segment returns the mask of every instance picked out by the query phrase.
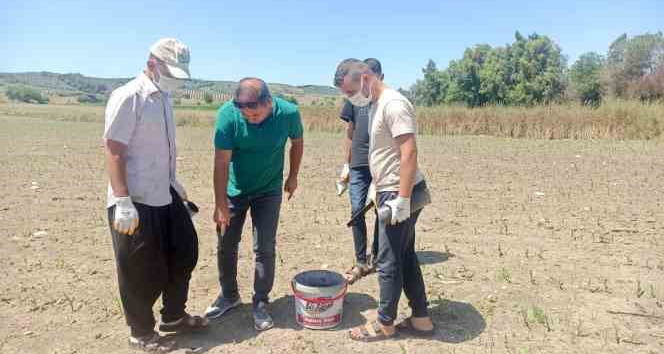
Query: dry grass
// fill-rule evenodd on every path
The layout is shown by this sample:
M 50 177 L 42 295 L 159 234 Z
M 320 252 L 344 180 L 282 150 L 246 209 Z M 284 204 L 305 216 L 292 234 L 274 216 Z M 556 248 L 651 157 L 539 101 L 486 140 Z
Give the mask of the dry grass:
M 664 128 L 664 103 L 647 104 L 636 101 L 608 101 L 597 109 L 573 104 L 526 107 L 512 107 L 494 106 L 471 109 L 457 106 L 421 107 L 417 111 L 420 133 L 430 135 L 484 135 L 500 137 L 550 139 L 600 139 L 605 138 L 628 139 L 651 139 L 660 137 Z M 103 121 L 103 107 L 95 106 L 0 104 L 0 114 L 12 116 L 27 116 L 79 122 Z M 338 117 L 339 107 L 302 106 L 302 113 L 306 131 L 339 132 L 344 128 Z M 178 109 L 176 114 L 178 126 L 213 126 L 215 117 L 215 110 Z
M 660 137 L 664 123 L 664 104 L 646 104 L 636 101 L 610 101 L 598 108 L 594 108 L 572 104 L 562 105 L 523 107 L 507 107 L 495 106 L 470 109 L 463 107 L 450 107 L 422 108 L 417 112 L 422 133 L 438 135 L 488 135 L 500 137 L 554 139 L 586 139 L 605 138 L 650 139 Z

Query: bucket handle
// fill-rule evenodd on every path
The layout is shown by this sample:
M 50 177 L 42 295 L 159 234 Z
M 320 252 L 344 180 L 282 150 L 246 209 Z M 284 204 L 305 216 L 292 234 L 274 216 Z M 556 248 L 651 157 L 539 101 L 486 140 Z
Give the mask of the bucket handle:
M 291 288 L 293 292 L 295 298 L 301 299 L 310 303 L 320 304 L 332 302 L 337 300 L 343 297 L 347 293 L 348 285 L 347 281 L 343 282 L 345 283 L 344 289 L 336 296 L 332 298 L 323 297 L 315 298 L 306 298 L 301 295 L 296 291 L 295 286 L 295 282 L 291 280 Z

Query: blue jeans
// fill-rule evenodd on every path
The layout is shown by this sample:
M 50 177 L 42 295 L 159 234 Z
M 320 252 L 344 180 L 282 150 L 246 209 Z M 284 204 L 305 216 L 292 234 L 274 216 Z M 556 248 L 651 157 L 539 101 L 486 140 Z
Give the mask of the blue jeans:
M 414 317 L 423 317 L 428 316 L 428 303 L 426 297 L 426 290 L 417 256 L 414 249 L 415 239 L 415 226 L 421 210 L 411 213 L 411 217 L 401 223 L 393 225 L 376 220 L 378 228 L 378 240 L 379 248 L 377 260 L 377 269 L 379 285 L 379 293 L 378 320 L 382 325 L 392 326 L 397 316 L 398 305 L 402 289 L 408 299 Z M 380 192 L 377 197 L 380 207 L 387 201 L 394 199 L 398 196 L 398 192 Z M 425 187 L 425 182 L 420 182 L 414 189 Z
M 350 169 L 349 184 L 349 193 L 351 204 L 351 215 L 362 209 L 367 201 L 367 194 L 372 180 L 370 170 L 368 166 L 361 166 L 359 167 L 354 167 Z M 364 216 L 360 216 L 352 225 L 352 231 L 356 258 L 356 262 L 360 264 L 367 264 L 367 228 Z M 373 260 L 377 252 L 376 234 L 374 231 L 374 237 L 372 249 Z
M 232 215 L 230 223 L 224 234 L 219 236 L 217 251 L 219 278 L 223 296 L 228 299 L 235 299 L 239 298 L 237 278 L 238 249 L 244 223 L 249 210 L 251 214 L 253 235 L 253 250 L 255 254 L 254 287 L 253 306 L 261 302 L 268 303 L 268 296 L 273 287 L 275 272 L 276 237 L 282 196 L 282 192 L 278 191 L 254 195 L 240 196 L 229 198 L 229 207 Z

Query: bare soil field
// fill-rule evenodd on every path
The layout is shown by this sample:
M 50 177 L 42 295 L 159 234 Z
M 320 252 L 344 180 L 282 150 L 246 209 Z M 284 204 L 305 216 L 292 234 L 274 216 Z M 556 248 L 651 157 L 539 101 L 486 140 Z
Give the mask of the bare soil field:
M 277 246 L 277 275 L 271 306 L 276 328 L 259 334 L 253 329 L 250 308 L 253 261 L 249 229 L 242 240 L 239 279 L 244 305 L 225 316 L 206 333 L 179 337 L 183 352 L 195 347 L 204 353 L 664 353 L 664 147 L 661 141 L 569 140 L 532 140 L 481 137 L 419 137 L 420 163 L 433 193 L 434 203 L 423 211 L 417 230 L 417 248 L 426 281 L 431 313 L 437 328 L 434 339 L 402 338 L 374 344 L 354 343 L 347 338 L 347 329 L 373 319 L 379 291 L 375 274 L 350 287 L 346 297 L 342 324 L 334 330 L 314 331 L 300 328 L 295 321 L 290 281 L 300 271 L 323 268 L 342 271 L 353 263 L 352 238 L 345 224 L 350 212 L 348 196 L 336 197 L 333 189 L 341 155 L 339 134 L 306 134 L 306 147 L 299 188 L 294 199 L 283 204 Z M 121 311 L 105 207 L 106 174 L 100 138 L 104 123 L 67 121 L 0 114 L 0 251 L 0 353 L 132 353 L 125 344 L 128 333 Z M 184 126 L 178 128 L 178 173 L 192 200 L 202 208 L 195 220 L 200 239 L 200 258 L 192 279 L 188 310 L 201 314 L 217 294 L 216 237 L 212 220 L 212 131 L 210 127 Z M 399 316 L 408 316 L 407 301 L 402 297 Z

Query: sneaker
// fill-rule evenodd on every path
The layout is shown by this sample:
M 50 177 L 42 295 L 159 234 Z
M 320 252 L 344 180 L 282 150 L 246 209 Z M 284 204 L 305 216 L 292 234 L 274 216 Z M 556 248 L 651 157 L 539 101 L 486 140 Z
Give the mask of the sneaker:
M 263 331 L 272 328 L 274 324 L 273 320 L 266 308 L 266 304 L 262 302 L 255 306 L 253 310 L 254 328 L 258 331 Z
M 228 299 L 224 297 L 220 294 L 214 302 L 206 309 L 205 314 L 206 319 L 217 319 L 232 309 L 239 306 L 241 304 L 241 300 L 239 296 L 235 299 Z

